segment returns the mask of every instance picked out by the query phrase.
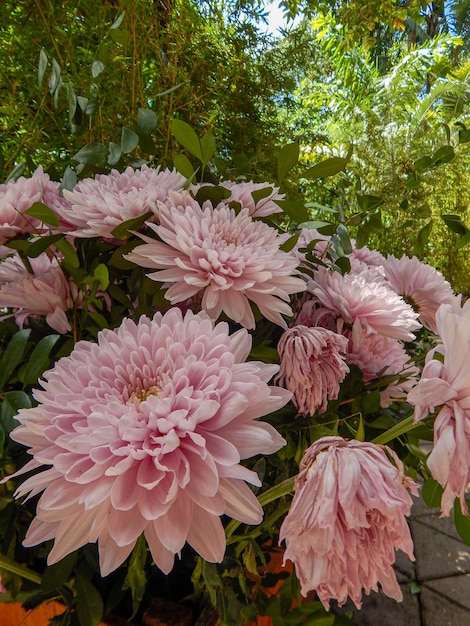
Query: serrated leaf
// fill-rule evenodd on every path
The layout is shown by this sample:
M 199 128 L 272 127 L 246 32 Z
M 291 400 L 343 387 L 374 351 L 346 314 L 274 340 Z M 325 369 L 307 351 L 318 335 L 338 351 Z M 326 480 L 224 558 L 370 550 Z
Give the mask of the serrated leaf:
M 299 143 L 296 141 L 282 147 L 278 154 L 278 182 L 281 182 L 290 171 L 297 165 L 299 158 L 300 150 Z
M 191 154 L 195 156 L 202 162 L 203 161 L 200 142 L 197 135 L 190 125 L 183 121 L 178 119 L 172 119 L 172 133 L 179 143 Z
M 40 376 L 42 375 L 49 363 L 51 351 L 59 339 L 61 335 L 49 335 L 42 338 L 34 349 L 30 357 L 23 374 L 23 389 L 30 384 L 36 384 Z
M 127 154 L 133 151 L 137 146 L 139 142 L 139 136 L 135 132 L 128 128 L 123 127 L 121 133 L 121 149 L 123 153 Z
M 94 142 L 96 143 L 87 144 L 76 153 L 73 157 L 73 159 L 82 164 L 93 165 L 97 165 L 101 164 L 106 161 L 108 154 L 108 148 L 100 142 Z
M 54 211 L 46 205 L 41 202 L 35 202 L 28 210 L 24 211 L 24 213 L 39 220 L 43 223 L 52 226 L 57 227 L 60 225 L 60 221 L 58 217 Z
M 153 110 L 141 108 L 139 108 L 137 115 L 137 124 L 142 131 L 148 134 L 152 133 L 156 129 L 158 119 L 156 114 Z
M 39 88 L 41 86 L 48 63 L 48 58 L 44 48 L 41 48 L 39 56 L 38 69 L 38 84 Z
M 178 171 L 180 173 L 184 176 L 189 180 L 195 175 L 194 169 L 190 161 L 187 156 L 183 154 L 179 154 L 174 157 L 173 161 L 174 165 Z
M 331 157 L 316 164 L 301 174 L 302 178 L 312 179 L 324 178 L 332 176 L 337 174 L 344 170 L 349 161 L 349 158 L 339 157 Z
M 441 503 L 442 493 L 443 495 L 443 489 L 439 483 L 433 478 L 428 478 L 423 485 L 421 491 L 421 495 L 424 502 L 429 508 L 439 508 Z
M 104 607 L 102 599 L 99 593 L 92 583 L 79 571 L 76 578 L 77 598 L 77 610 L 79 621 L 81 626 L 98 626 L 103 614 Z
M 21 362 L 31 331 L 30 329 L 23 329 L 15 333 L 11 339 L 2 356 L 0 363 L 0 389 L 3 390 L 11 375 L 19 364 Z

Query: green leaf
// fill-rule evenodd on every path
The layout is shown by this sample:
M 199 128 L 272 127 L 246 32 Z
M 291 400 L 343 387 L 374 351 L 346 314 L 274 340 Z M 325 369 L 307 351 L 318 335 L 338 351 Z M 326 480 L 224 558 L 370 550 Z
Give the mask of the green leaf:
M 22 176 L 25 170 L 26 166 L 26 162 L 22 162 L 15 165 L 15 166 L 7 177 L 5 181 L 5 183 L 7 183 L 12 180 L 16 180 L 21 176 Z
M 108 151 L 108 156 L 107 161 L 109 165 L 114 165 L 118 163 L 121 157 L 122 153 L 121 147 L 117 144 L 113 142 L 109 142 L 108 147 L 109 153 Z
M 48 58 L 44 48 L 41 48 L 40 55 L 39 53 L 38 74 L 38 84 L 39 88 L 41 86 L 48 63 Z
M 106 161 L 108 154 L 108 148 L 101 143 L 96 142 L 96 143 L 87 144 L 76 153 L 72 158 L 82 164 L 95 165 L 99 165 Z
M 186 83 L 184 82 L 182 82 L 174 86 L 156 94 L 156 97 L 160 97 L 165 96 L 173 92 L 181 87 Z
M 174 165 L 179 172 L 189 180 L 195 175 L 194 169 L 190 161 L 186 155 L 182 154 L 179 154 L 174 157 L 173 161 Z
M 76 582 L 77 594 L 77 610 L 79 621 L 81 626 L 98 626 L 103 614 L 104 607 L 102 599 L 99 593 L 92 583 L 80 572 L 77 572 Z
M 139 142 L 139 136 L 133 131 L 123 126 L 121 134 L 121 149 L 123 153 L 127 154 L 133 151 L 137 146 Z
M 343 224 L 338 224 L 336 231 L 341 243 L 341 245 L 345 254 L 352 254 L 352 247 L 350 239 L 349 234 L 346 228 Z
M 200 142 L 201 148 L 201 153 L 202 157 L 201 160 L 204 166 L 210 161 L 214 154 L 216 150 L 216 144 L 214 135 L 211 129 L 205 133 Z
M 19 409 L 24 408 L 31 408 L 31 400 L 29 396 L 22 391 L 9 391 L 5 393 L 0 409 L 0 430 L 8 435 L 18 424 L 16 417 Z
M 0 362 L 0 389 L 3 390 L 7 382 L 14 371 L 21 361 L 31 332 L 31 329 L 23 329 L 15 333 L 9 343 L 4 352 Z
M 93 279 L 99 281 L 102 290 L 105 291 L 109 284 L 109 272 L 107 266 L 101 262 L 94 270 Z
M 464 235 L 470 232 L 462 220 L 460 216 L 451 214 L 446 215 L 441 215 L 441 217 L 444 222 L 449 229 L 450 230 L 460 235 Z
M 456 498 L 454 505 L 454 516 L 455 526 L 458 533 L 466 545 L 470 545 L 470 518 L 463 514 L 459 498 Z M 470 503 L 467 499 L 466 499 L 467 507 Z
M 55 212 L 46 205 L 41 202 L 35 202 L 28 210 L 24 211 L 24 213 L 39 220 L 43 223 L 52 226 L 57 227 L 60 225 L 60 221 L 58 217 Z
M 125 16 L 125 11 L 121 12 L 123 13 L 120 13 L 113 23 L 109 28 L 112 30 L 118 29 L 122 23 Z
M 300 144 L 296 141 L 282 147 L 278 154 L 278 182 L 281 182 L 290 171 L 297 165 L 299 158 L 300 150 L 299 145 Z
M 295 200 L 280 200 L 276 201 L 286 215 L 287 215 L 293 220 L 298 223 L 302 223 L 309 220 L 310 216 L 303 202 Z
M 356 198 L 358 206 L 361 211 L 366 212 L 372 211 L 383 205 L 385 202 L 383 198 L 368 194 L 362 194 L 356 193 Z
M 147 580 L 145 570 L 148 551 L 146 542 L 142 534 L 137 541 L 130 558 L 126 577 L 122 589 L 130 589 L 132 598 L 133 612 L 131 619 L 136 614 L 145 592 Z
M 415 169 L 420 172 L 424 171 L 430 168 L 433 164 L 433 159 L 428 156 L 424 156 L 414 161 L 414 165 Z
M 442 493 L 443 495 L 443 489 L 439 483 L 433 478 L 428 478 L 425 482 L 421 490 L 421 495 L 425 504 L 430 508 L 439 508 L 441 503 Z
M 26 249 L 26 256 L 33 258 L 37 257 L 50 247 L 53 243 L 54 244 L 61 239 L 63 239 L 63 235 L 59 233 L 58 234 L 52 235 L 43 236 L 39 238 L 35 241 L 30 244 Z
M 120 224 L 111 231 L 111 234 L 117 239 L 123 240 L 128 238 L 132 233 L 132 231 L 139 231 L 142 226 L 150 217 L 154 215 L 153 212 L 150 211 L 142 215 L 125 221 Z
M 0 569 L 10 572 L 23 578 L 31 581 L 37 584 L 41 584 L 41 579 L 40 575 L 26 567 L 17 563 L 12 559 L 0 553 Z
M 158 119 L 156 114 L 153 110 L 140 108 L 139 107 L 137 115 L 137 123 L 140 129 L 145 133 L 151 134 L 156 128 Z
M 131 38 L 131 34 L 128 30 L 124 29 L 116 29 L 110 31 L 110 35 L 113 40 L 117 43 L 124 45 L 128 43 Z
M 77 559 L 77 552 L 72 552 L 58 562 L 48 566 L 43 573 L 41 587 L 43 591 L 51 591 L 58 590 L 61 586 L 67 582 L 75 566 Z
M 60 338 L 60 335 L 49 335 L 42 338 L 34 349 L 30 357 L 23 375 L 23 389 L 30 384 L 36 384 L 39 378 L 43 373 L 49 363 L 50 353 L 57 342 Z
M 427 245 L 432 228 L 432 220 L 422 227 L 418 233 L 417 238 L 412 250 L 412 254 L 418 255 L 424 248 Z
M 195 132 L 190 125 L 183 121 L 178 119 L 172 119 L 172 133 L 179 143 L 191 154 L 195 156 L 202 162 L 203 161 L 200 141 Z
M 344 170 L 349 161 L 349 158 L 339 157 L 331 157 L 320 162 L 311 167 L 301 174 L 302 178 L 312 179 L 325 178 L 335 175 Z
M 64 261 L 70 266 L 74 268 L 78 268 L 80 266 L 80 262 L 77 254 L 72 244 L 66 239 L 62 238 L 55 241 L 55 247 L 62 253 L 64 257 Z
M 460 236 L 457 240 L 455 245 L 455 249 L 458 250 L 466 246 L 470 243 L 470 231 L 464 235 Z
M 91 67 L 92 73 L 92 78 L 96 78 L 104 71 L 105 67 L 104 63 L 102 61 L 98 60 L 94 60 Z
M 69 166 L 67 166 L 64 172 L 61 182 L 60 187 L 60 191 L 64 190 L 64 189 L 68 190 L 72 190 L 76 184 L 78 179 L 76 174 L 74 170 Z
M 231 193 L 228 189 L 222 186 L 214 185 L 202 185 L 198 190 L 196 194 L 195 199 L 201 204 L 208 200 L 211 202 L 214 207 L 218 205 L 221 201 L 230 197 Z
M 280 247 L 280 249 L 286 252 L 288 252 L 294 248 L 298 240 L 300 233 L 300 232 L 292 236 L 283 243 Z
M 434 167 L 447 163 L 451 161 L 455 158 L 455 151 L 452 145 L 445 145 L 440 148 L 434 153 L 432 158 Z

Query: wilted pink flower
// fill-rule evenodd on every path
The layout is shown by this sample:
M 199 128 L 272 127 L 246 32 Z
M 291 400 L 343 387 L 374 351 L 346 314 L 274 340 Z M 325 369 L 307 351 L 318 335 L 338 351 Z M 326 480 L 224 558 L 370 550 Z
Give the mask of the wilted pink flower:
M 383 593 L 399 601 L 403 598 L 392 565 L 395 560 L 395 550 L 400 549 L 413 559 L 413 547 L 409 528 L 405 518 L 410 512 L 412 501 L 407 489 L 417 496 L 417 485 L 410 479 L 404 476 L 402 463 L 390 449 L 367 442 L 346 441 L 340 437 L 328 436 L 318 440 L 308 448 L 300 464 L 300 471 L 295 484 L 295 493 L 291 508 L 280 529 L 280 541 L 285 540 L 286 546 L 285 557 L 294 563 L 303 596 L 314 589 L 327 611 L 331 599 L 336 599 L 341 607 L 349 597 L 360 609 L 363 589 L 367 594 L 381 585 Z
M 349 369 L 344 360 L 344 355 L 347 349 L 348 342 L 347 338 L 321 327 L 309 327 L 298 325 L 286 330 L 278 344 L 278 350 L 281 360 L 281 367 L 277 377 L 279 384 L 284 386 L 293 393 L 293 401 L 299 413 L 303 415 L 312 415 L 317 411 L 321 413 L 325 411 L 329 400 L 338 398 L 340 384 L 344 379 Z
M 419 371 L 417 367 L 410 363 L 410 357 L 400 341 L 374 333 L 366 333 L 360 323 L 355 322 L 351 331 L 346 331 L 345 335 L 349 338 L 348 350 L 345 358 L 348 364 L 353 364 L 361 369 L 364 382 L 368 382 L 380 376 L 388 376 L 399 375 L 400 379 L 390 384 L 380 392 L 381 400 L 381 406 L 387 406 L 395 400 L 405 398 L 410 389 L 416 384 Z
M 13 431 L 12 438 L 28 447 L 33 458 L 17 475 L 39 468 L 44 470 L 27 479 L 17 490 L 16 497 L 41 493 L 36 514 L 23 543 L 29 547 L 53 538 L 55 542 L 47 561 L 52 564 L 89 542 L 98 542 L 101 574 L 106 576 L 125 560 L 143 532 L 156 565 L 167 574 L 172 569 L 175 555 L 180 552 L 186 541 L 207 561 L 222 561 L 225 549 L 225 535 L 220 516 L 225 514 L 252 525 L 262 520 L 262 508 L 245 481 L 260 486 L 257 474 L 241 465 L 239 460 L 258 454 L 272 454 L 285 443 L 275 428 L 256 419 L 284 406 L 292 395 L 287 391 L 267 384 L 279 367 L 254 361 L 245 362 L 251 348 L 251 338 L 244 328 L 230 336 L 227 322 L 215 325 L 205 313 L 184 315 L 176 308 L 163 315 L 158 312 L 152 320 L 142 316 L 138 323 L 126 318 L 118 329 L 100 331 L 97 344 L 80 340 L 69 357 L 61 358 L 44 376 L 43 389 L 35 391 L 36 407 L 20 410 L 17 417 L 21 425 Z
M 31 208 L 34 203 L 39 202 L 46 204 L 54 210 L 66 203 L 59 193 L 59 183 L 52 182 L 48 174 L 44 173 L 42 167 L 38 167 L 30 178 L 21 176 L 16 180 L 0 185 L 0 245 L 9 239 L 23 233 L 31 234 L 43 232 L 44 226 L 41 221 L 28 215 L 24 215 L 24 212 Z
M 34 273 L 30 273 L 25 267 L 19 256 L 7 257 L 0 264 L 0 307 L 14 309 L 15 320 L 21 329 L 29 317 L 45 316 L 46 320 L 50 327 L 60 333 L 66 333 L 71 329 L 66 312 L 72 309 L 77 298 L 77 290 L 66 278 L 56 258 L 50 258 L 44 253 L 37 257 L 28 259 Z
M 410 258 L 404 255 L 399 259 L 389 254 L 384 265 L 385 276 L 393 290 L 405 299 L 419 315 L 420 322 L 428 329 L 437 332 L 435 318 L 437 310 L 442 303 L 451 303 L 455 297 L 450 285 L 436 269 L 422 262 L 415 256 Z
M 120 224 L 130 219 L 141 216 L 152 211 L 157 219 L 157 202 L 166 200 L 170 190 L 181 190 L 187 180 L 175 170 L 152 168 L 144 165 L 136 171 L 130 165 L 123 173 L 113 169 L 110 174 L 98 174 L 94 177 L 81 180 L 72 191 L 64 190 L 64 195 L 71 204 L 70 208 L 64 208 L 61 212 L 62 216 L 77 229 L 71 234 L 80 237 L 100 237 L 113 238 L 112 231 Z
M 408 394 L 408 402 L 415 406 L 415 422 L 425 418 L 439 408 L 434 425 L 434 446 L 427 460 L 427 464 L 433 476 L 444 488 L 441 504 L 442 515 L 449 515 L 456 497 L 460 498 L 462 511 L 468 513 L 465 495 L 469 488 L 470 476 L 470 300 L 461 308 L 456 297 L 453 304 L 440 305 L 436 315 L 436 324 L 442 343 L 427 355 L 420 381 Z M 444 360 L 432 358 L 437 352 Z
M 333 314 L 348 324 L 353 324 L 357 319 L 368 333 L 374 332 L 400 340 L 410 340 L 414 338 L 413 332 L 421 327 L 417 320 L 418 314 L 413 311 L 412 307 L 408 304 L 386 284 L 382 277 L 372 270 L 366 270 L 359 273 L 347 273 L 342 275 L 338 272 L 323 268 L 319 268 L 315 273 L 314 279 L 308 288 L 327 314 Z
M 158 206 L 160 225 L 148 224 L 163 241 L 158 241 L 144 235 L 140 236 L 146 243 L 135 248 L 126 258 L 141 266 L 159 270 L 149 274 L 149 278 L 166 283 L 173 283 L 165 293 L 165 297 L 173 304 L 184 301 L 203 291 L 202 307 L 214 320 L 222 313 L 247 328 L 255 328 L 254 316 L 249 301 L 255 303 L 264 317 L 275 323 L 286 327 L 282 315 L 292 316 L 292 310 L 288 303 L 290 294 L 305 290 L 305 282 L 296 275 L 297 260 L 279 248 L 280 241 L 276 230 L 263 223 L 252 220 L 247 209 L 243 209 L 238 213 L 223 204 L 213 209 L 210 203 L 201 207 L 188 192 L 169 194 L 169 201 Z

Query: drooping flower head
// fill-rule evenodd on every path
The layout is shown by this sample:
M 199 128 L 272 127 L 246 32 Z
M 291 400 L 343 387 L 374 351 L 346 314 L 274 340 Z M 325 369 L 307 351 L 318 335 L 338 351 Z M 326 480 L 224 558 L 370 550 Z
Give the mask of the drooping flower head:
M 225 536 L 220 517 L 223 513 L 249 524 L 260 523 L 263 511 L 246 481 L 260 486 L 258 475 L 240 464 L 240 460 L 258 454 L 272 454 L 285 443 L 275 428 L 256 419 L 282 407 L 292 397 L 288 391 L 267 384 L 279 367 L 254 361 L 244 362 L 251 348 L 251 338 L 244 328 L 230 336 L 226 322 L 215 325 L 205 313 L 184 315 L 176 308 L 164 314 L 157 313 L 152 320 L 142 316 L 138 323 L 126 318 L 117 330 L 102 330 L 96 343 L 79 341 L 70 356 L 61 359 L 44 376 L 43 389 L 35 391 L 36 407 L 20 410 L 17 418 L 21 424 L 11 433 L 14 440 L 27 446 L 33 458 L 17 475 L 39 468 L 44 470 L 27 479 L 17 490 L 16 496 L 41 494 L 36 514 L 23 544 L 33 546 L 50 539 L 56 540 L 47 560 L 51 565 L 87 543 L 98 541 L 102 576 L 114 570 L 125 560 L 143 532 L 156 565 L 167 574 L 186 541 L 207 561 L 222 561 L 225 549 Z
M 65 207 L 67 203 L 59 194 L 59 183 L 51 181 L 49 175 L 44 172 L 42 167 L 38 167 L 31 177 L 27 178 L 22 176 L 5 184 L 0 184 L 0 246 L 9 239 L 21 234 L 38 234 L 44 230 L 44 226 L 40 220 L 25 214 L 36 202 L 41 202 L 56 210 L 60 207 Z M 49 230 L 48 226 L 45 230 Z
M 312 415 L 317 411 L 321 413 L 325 411 L 329 400 L 338 398 L 340 384 L 344 379 L 349 369 L 345 362 L 344 357 L 348 343 L 347 338 L 324 328 L 297 325 L 285 331 L 278 344 L 278 350 L 281 360 L 281 365 L 278 377 L 279 384 L 284 386 L 293 393 L 293 401 L 300 415 Z
M 392 289 L 407 301 L 419 315 L 420 322 L 428 329 L 437 332 L 435 317 L 437 310 L 441 304 L 452 302 L 455 296 L 450 285 L 436 269 L 422 262 L 416 256 L 410 257 L 404 255 L 399 259 L 389 254 L 384 264 L 384 273 Z
M 418 314 L 413 311 L 412 307 L 408 304 L 385 283 L 384 279 L 373 270 L 366 270 L 359 273 L 347 273 L 343 275 L 338 272 L 323 268 L 319 268 L 315 273 L 314 279 L 310 285 L 309 290 L 326 312 L 352 325 L 357 319 L 367 332 L 375 332 L 385 336 L 401 340 L 410 340 L 414 338 L 413 331 L 419 329 L 421 325 L 417 321 Z
M 201 207 L 188 192 L 170 193 L 167 202 L 158 206 L 160 225 L 148 224 L 163 241 L 140 235 L 146 243 L 135 248 L 126 258 L 141 266 L 158 270 L 148 275 L 152 279 L 166 283 L 172 283 L 164 295 L 173 305 L 203 292 L 201 307 L 215 320 L 223 312 L 231 319 L 248 328 L 255 328 L 255 323 L 250 301 L 257 305 L 262 315 L 276 324 L 286 327 L 282 315 L 292 316 L 292 311 L 289 303 L 289 294 L 306 290 L 304 281 L 296 275 L 297 259 L 280 249 L 280 239 L 276 230 L 261 222 L 254 221 L 246 208 L 237 213 L 222 203 L 214 209 L 209 202 Z
M 468 510 L 465 498 L 470 482 L 470 299 L 461 308 L 459 299 L 455 298 L 453 304 L 444 304 L 439 307 L 436 316 L 436 327 L 442 343 L 427 355 L 420 381 L 408 394 L 408 402 L 415 406 L 415 422 L 424 419 L 438 408 L 438 414 L 434 423 L 434 446 L 427 460 L 427 464 L 433 477 L 440 483 L 444 490 L 441 502 L 442 515 L 449 515 L 456 497 L 460 497 L 461 509 L 467 514 Z M 433 358 L 437 353 L 441 358 Z
M 27 270 L 19 256 L 9 257 L 0 262 L 0 307 L 12 309 L 17 325 L 22 328 L 29 317 L 45 316 L 46 322 L 55 330 L 60 333 L 65 333 L 71 330 L 66 312 L 80 304 L 78 290 L 65 276 L 56 258 L 51 258 L 44 253 L 35 258 L 30 258 L 29 261 L 33 274 Z
M 308 448 L 301 462 L 292 505 L 280 529 L 280 540 L 286 543 L 285 560 L 289 559 L 294 563 L 303 596 L 314 590 L 328 611 L 330 600 L 335 599 L 341 607 L 350 597 L 357 607 L 361 606 L 362 592 L 377 591 L 379 583 L 386 595 L 400 601 L 403 597 L 392 567 L 395 558 L 395 550 L 400 549 L 413 559 L 413 547 L 409 529 L 405 516 L 409 515 L 412 501 L 407 489 L 417 495 L 417 485 L 410 479 L 404 476 L 402 463 L 390 449 L 367 442 L 347 441 L 339 437 L 328 436 L 320 438 Z
M 145 165 L 136 170 L 129 166 L 123 173 L 113 169 L 110 174 L 98 174 L 94 177 L 81 180 L 72 191 L 65 190 L 64 194 L 70 203 L 70 207 L 62 209 L 61 214 L 69 223 L 75 226 L 72 235 L 80 237 L 96 237 L 113 238 L 112 231 L 121 223 L 151 212 L 155 214 L 151 219 L 157 219 L 157 202 L 166 200 L 170 190 L 181 190 L 187 180 L 175 170 L 152 168 Z

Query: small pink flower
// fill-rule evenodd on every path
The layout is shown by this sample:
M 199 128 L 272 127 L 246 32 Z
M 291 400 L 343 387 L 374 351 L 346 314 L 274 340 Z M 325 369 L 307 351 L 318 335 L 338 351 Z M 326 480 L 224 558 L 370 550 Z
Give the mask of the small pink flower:
M 419 315 L 420 322 L 428 329 L 437 332 L 435 317 L 438 307 L 444 303 L 451 303 L 455 296 L 450 285 L 436 269 L 422 262 L 415 255 L 411 258 L 404 255 L 399 259 L 389 255 L 384 265 L 385 276 L 393 290 L 405 299 Z
M 8 257 L 0 262 L 0 307 L 10 308 L 14 310 L 15 319 L 19 327 L 23 327 L 29 317 L 45 316 L 46 320 L 50 327 L 60 333 L 65 333 L 71 330 L 66 312 L 72 309 L 77 298 L 77 291 L 65 276 L 59 264 L 55 258 L 50 258 L 44 253 L 37 257 L 28 259 L 34 273 L 28 272 L 19 256 Z
M 331 599 L 336 599 L 341 607 L 349 597 L 360 609 L 363 589 L 367 594 L 372 590 L 377 591 L 379 583 L 384 593 L 398 601 L 403 599 L 392 565 L 395 560 L 395 550 L 400 549 L 413 559 L 413 545 L 405 516 L 410 514 L 412 500 L 407 489 L 417 496 L 417 485 L 410 479 L 404 476 L 402 463 L 391 449 L 366 442 L 346 441 L 340 437 L 328 436 L 318 440 L 308 448 L 300 464 L 300 471 L 295 484 L 295 493 L 291 508 L 280 529 L 280 540 L 286 543 L 285 560 L 289 559 L 294 563 L 303 596 L 314 590 L 327 610 Z
M 37 234 L 49 229 L 49 227 L 45 228 L 41 221 L 28 215 L 24 215 L 24 212 L 31 208 L 34 203 L 41 202 L 47 205 L 55 211 L 60 207 L 65 205 L 66 201 L 59 195 L 59 184 L 51 181 L 48 174 L 44 173 L 42 167 L 38 167 L 30 178 L 20 177 L 16 180 L 0 185 L 0 245 L 4 244 L 7 240 L 21 234 Z
M 385 336 L 401 340 L 410 340 L 414 338 L 413 331 L 419 329 L 420 325 L 417 321 L 418 314 L 413 311 L 412 307 L 408 304 L 385 283 L 384 279 L 373 270 L 366 270 L 359 273 L 349 273 L 342 275 L 338 272 L 323 268 L 319 268 L 315 273 L 314 278 L 308 289 L 326 313 L 333 315 L 351 326 L 357 319 L 368 333 L 375 332 Z
M 227 322 L 216 324 L 204 313 L 184 315 L 176 308 L 163 315 L 158 312 L 152 320 L 142 316 L 137 323 L 126 318 L 117 329 L 100 331 L 97 344 L 80 340 L 70 355 L 59 360 L 41 381 L 42 389 L 33 392 L 38 406 L 18 411 L 19 426 L 11 433 L 14 440 L 28 447 L 33 459 L 15 475 L 41 468 L 17 489 L 16 497 L 40 495 L 36 514 L 23 544 L 30 547 L 54 538 L 48 561 L 51 565 L 85 544 L 98 541 L 101 574 L 105 576 L 122 564 L 143 532 L 156 565 L 166 574 L 173 568 L 174 558 L 187 542 L 206 560 L 220 563 L 225 553 L 225 535 L 220 515 L 227 515 L 249 524 L 260 524 L 263 509 L 245 481 L 260 486 L 258 475 L 239 462 L 256 454 L 274 453 L 286 442 L 270 424 L 256 419 L 284 406 L 291 396 L 288 391 L 267 384 L 279 367 L 255 361 L 244 362 L 251 349 L 251 338 L 244 328 L 230 335 Z
M 183 189 L 186 179 L 175 170 L 161 170 L 143 165 L 141 169 L 135 170 L 129 166 L 123 173 L 113 169 L 110 174 L 98 174 L 94 177 L 81 180 L 72 191 L 64 190 L 64 195 L 71 205 L 61 211 L 61 216 L 76 228 L 71 234 L 78 237 L 96 237 L 113 238 L 112 231 L 120 224 L 132 218 L 138 217 L 150 212 L 154 213 L 157 220 L 157 203 L 167 199 L 169 191 Z
M 293 401 L 300 415 L 312 415 L 317 411 L 321 413 L 325 411 L 329 400 L 338 398 L 340 384 L 344 379 L 349 369 L 344 360 L 344 355 L 347 349 L 348 341 L 345 337 L 321 327 L 309 327 L 298 325 L 284 332 L 278 344 L 278 349 L 281 359 L 280 371 L 277 377 L 279 384 L 284 386 L 293 393 Z
M 238 213 L 222 204 L 213 209 L 209 202 L 201 207 L 188 192 L 177 193 L 173 192 L 165 204 L 160 203 L 158 208 L 160 225 L 149 224 L 162 241 L 140 235 L 146 243 L 135 248 L 126 258 L 141 266 L 159 270 L 148 275 L 151 279 L 165 283 L 173 283 L 164 295 L 173 305 L 203 292 L 201 307 L 215 320 L 223 312 L 230 318 L 247 328 L 255 328 L 255 323 L 250 301 L 256 304 L 263 316 L 276 324 L 287 327 L 282 315 L 292 316 L 292 311 L 289 302 L 289 294 L 306 290 L 304 281 L 296 275 L 297 260 L 289 254 L 280 250 L 280 239 L 275 229 L 250 217 L 248 209 L 243 209 Z
M 461 308 L 458 298 L 454 298 L 453 304 L 444 304 L 439 307 L 436 316 L 436 327 L 442 343 L 427 355 L 420 381 L 408 394 L 408 402 L 415 406 L 415 421 L 422 420 L 438 409 L 438 413 L 434 425 L 434 446 L 427 460 L 427 464 L 433 476 L 444 489 L 441 504 L 442 516 L 449 515 L 456 497 L 460 498 L 462 511 L 468 514 L 465 496 L 469 489 L 470 475 L 470 299 Z M 435 354 L 441 355 L 439 359 L 433 358 Z

